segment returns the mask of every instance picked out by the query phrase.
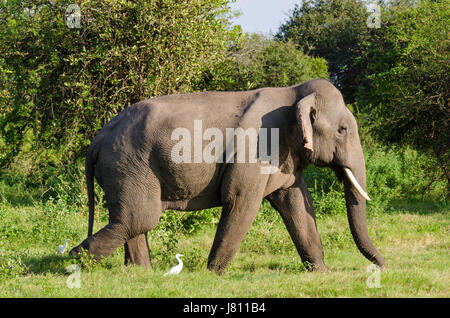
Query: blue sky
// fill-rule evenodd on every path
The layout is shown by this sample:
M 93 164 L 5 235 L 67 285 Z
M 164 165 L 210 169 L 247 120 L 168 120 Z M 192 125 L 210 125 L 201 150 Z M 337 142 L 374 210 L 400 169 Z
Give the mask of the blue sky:
M 266 34 L 275 34 L 282 22 L 286 21 L 289 13 L 295 6 L 295 4 L 301 4 L 301 0 L 238 0 L 230 5 L 233 10 L 239 9 L 242 13 L 242 14 L 239 18 L 235 19 L 234 24 L 240 24 L 245 32 L 254 32 Z

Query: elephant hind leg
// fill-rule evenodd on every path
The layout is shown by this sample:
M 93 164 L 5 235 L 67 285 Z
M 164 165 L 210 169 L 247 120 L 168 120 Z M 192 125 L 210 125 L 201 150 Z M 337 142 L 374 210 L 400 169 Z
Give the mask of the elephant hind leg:
M 110 223 L 93 235 L 84 240 L 81 244 L 74 248 L 70 251 L 70 255 L 77 257 L 81 253 L 83 249 L 89 251 L 87 252 L 97 260 L 101 260 L 103 258 L 108 256 L 114 252 L 117 248 L 126 242 L 129 238 L 127 228 L 124 224 L 118 223 Z
M 158 214 L 148 218 L 139 218 L 141 222 L 137 220 L 131 221 L 129 217 L 127 218 L 128 222 L 126 223 L 115 221 L 114 220 L 99 231 L 86 239 L 78 246 L 71 250 L 70 255 L 77 256 L 81 253 L 82 249 L 87 250 L 95 259 L 99 260 L 112 254 L 116 249 L 122 245 L 125 247 L 125 264 L 135 264 L 151 268 L 149 248 L 147 238 L 147 232 L 155 227 L 158 222 L 154 220 L 159 218 L 160 213 L 156 213 Z
M 162 205 L 160 199 L 154 199 L 156 200 L 146 202 L 137 210 L 133 210 L 138 213 L 129 216 L 130 224 L 133 233 L 131 238 L 125 242 L 124 246 L 125 250 L 125 265 L 134 264 L 149 268 L 151 267 L 150 252 L 148 243 L 147 232 L 155 228 L 157 225 L 162 212 Z
M 147 233 L 143 233 L 127 241 L 124 246 L 125 248 L 125 265 L 134 264 L 142 266 L 146 268 L 151 268 L 150 252 L 149 245 L 148 247 Z
M 146 235 L 147 232 L 156 227 L 162 212 L 162 206 L 159 193 L 150 194 L 142 191 L 142 187 L 136 187 L 136 183 L 121 180 L 121 184 L 116 184 L 114 188 L 111 181 L 109 188 L 105 189 L 106 199 L 109 211 L 109 224 L 93 235 L 89 237 L 71 251 L 71 255 L 77 256 L 83 248 L 96 259 L 101 259 L 110 255 L 121 245 L 125 245 L 125 264 L 133 263 L 147 267 L 150 266 L 149 250 Z

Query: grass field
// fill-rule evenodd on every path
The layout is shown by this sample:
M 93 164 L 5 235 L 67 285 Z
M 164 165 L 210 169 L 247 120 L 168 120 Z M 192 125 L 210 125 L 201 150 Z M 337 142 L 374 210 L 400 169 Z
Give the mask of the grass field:
M 446 297 L 450 297 L 450 284 L 449 231 L 450 227 L 449 206 L 441 203 L 412 200 L 400 200 L 392 203 L 389 212 L 369 212 L 368 218 L 369 232 L 375 244 L 386 260 L 388 269 L 379 273 L 366 271 L 370 264 L 358 251 L 352 239 L 345 214 L 318 217 L 317 222 L 324 248 L 325 262 L 331 272 L 323 273 L 311 273 L 306 271 L 279 216 L 266 202 L 262 205 L 260 214 L 242 243 L 238 253 L 224 274 L 219 276 L 206 270 L 206 262 L 217 224 L 216 218 L 188 231 L 173 227 L 171 232 L 159 225 L 148 237 L 152 253 L 153 270 L 146 270 L 137 266 L 123 266 L 123 247 L 99 264 L 92 264 L 85 258 L 79 276 L 80 288 L 68 288 L 67 280 L 74 276 L 65 270 L 74 260 L 65 255 L 55 255 L 57 246 L 70 238 L 69 249 L 84 240 L 87 230 L 87 217 L 85 209 L 78 211 L 60 202 L 30 205 L 0 204 L 0 297 L 226 297 Z M 176 264 L 175 253 L 184 253 L 184 269 L 178 276 L 162 277 L 163 273 Z M 107 223 L 106 211 L 102 210 L 96 217 L 95 230 Z M 164 222 L 182 218 L 179 213 L 173 212 Z M 379 277 L 379 287 L 369 288 L 368 284 L 375 282 Z

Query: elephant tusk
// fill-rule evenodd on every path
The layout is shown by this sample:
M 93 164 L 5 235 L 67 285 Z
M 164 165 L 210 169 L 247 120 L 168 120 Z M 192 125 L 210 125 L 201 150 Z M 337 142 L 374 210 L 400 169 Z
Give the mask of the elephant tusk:
M 365 199 L 369 201 L 371 200 L 366 193 L 359 184 L 353 174 L 351 170 L 347 168 L 343 168 L 345 173 L 347 176 L 349 180 L 354 187 Z

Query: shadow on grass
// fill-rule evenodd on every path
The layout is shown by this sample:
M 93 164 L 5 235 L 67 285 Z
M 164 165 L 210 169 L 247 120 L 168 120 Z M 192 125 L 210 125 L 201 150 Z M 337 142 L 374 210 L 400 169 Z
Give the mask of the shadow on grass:
M 45 255 L 39 256 L 29 257 L 23 258 L 23 264 L 27 266 L 28 272 L 35 274 L 39 274 L 50 273 L 63 275 L 65 274 L 69 274 L 65 268 L 70 265 L 70 260 L 73 260 L 73 258 L 67 255 L 63 256 L 64 255 Z
M 296 273 L 307 272 L 306 268 L 303 264 L 294 262 L 290 263 L 275 261 L 272 260 L 267 263 L 263 262 L 264 263 L 247 262 L 238 266 L 233 269 L 243 271 L 243 273 L 235 274 L 238 278 L 240 274 L 245 275 L 251 272 L 257 272 L 261 270 L 267 270 L 286 273 Z
M 24 195 L 20 194 L 20 191 L 17 191 L 17 194 L 9 193 L 5 194 L 4 193 L 0 199 L 1 204 L 2 203 L 7 204 L 15 208 L 26 207 L 32 207 L 41 204 L 41 202 L 39 198 L 35 198 L 29 195 Z
M 390 202 L 390 206 L 400 213 L 410 213 L 422 215 L 427 215 L 435 213 L 442 213 L 450 211 L 450 204 L 445 201 L 440 202 L 438 201 L 418 200 L 420 199 L 406 198 L 408 199 L 400 199 L 394 200 Z

